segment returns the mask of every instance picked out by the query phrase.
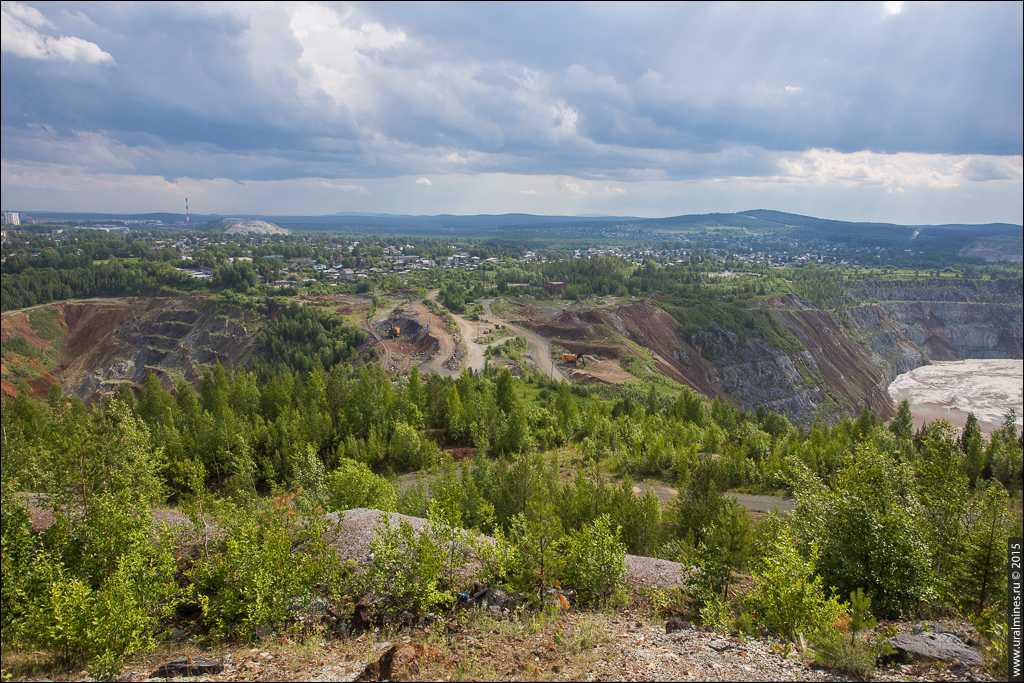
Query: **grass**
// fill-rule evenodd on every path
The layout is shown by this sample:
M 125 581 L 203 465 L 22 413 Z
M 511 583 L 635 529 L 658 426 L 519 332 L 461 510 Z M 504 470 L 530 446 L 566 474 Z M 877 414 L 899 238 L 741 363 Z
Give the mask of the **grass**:
M 38 336 L 43 339 L 54 343 L 61 339 L 64 335 L 64 330 L 60 320 L 61 315 L 57 307 L 47 307 L 33 309 L 28 312 L 28 318 L 31 325 Z

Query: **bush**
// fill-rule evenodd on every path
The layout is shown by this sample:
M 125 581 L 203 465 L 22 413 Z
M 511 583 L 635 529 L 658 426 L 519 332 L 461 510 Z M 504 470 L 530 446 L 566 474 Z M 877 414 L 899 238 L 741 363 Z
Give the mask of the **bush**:
M 621 532 L 619 528 L 613 528 L 609 515 L 602 515 L 592 522 L 564 539 L 564 582 L 575 590 L 578 602 L 584 606 L 596 607 L 622 600 L 625 586 L 625 545 L 620 541 Z
M 371 542 L 371 562 L 363 578 L 365 591 L 372 599 L 378 619 L 385 622 L 411 621 L 441 606 L 452 603 L 452 593 L 441 591 L 439 584 L 444 567 L 442 554 L 429 533 L 416 533 L 407 521 L 393 527 L 387 514 L 382 514 Z
M 816 547 L 812 546 L 810 559 L 803 558 L 788 527 L 782 526 L 770 543 L 759 565 L 752 573 L 753 587 L 744 598 L 744 603 L 756 622 L 770 632 L 796 641 L 801 635 L 812 639 L 829 635 L 836 623 L 846 612 L 844 605 L 833 596 L 825 596 L 822 578 L 815 574 L 817 555 Z
M 870 613 L 870 598 L 859 588 L 850 594 L 850 610 L 849 619 L 839 619 L 838 628 L 819 634 L 813 645 L 816 662 L 822 666 L 838 670 L 863 679 L 869 678 L 874 670 L 877 658 L 890 648 L 886 642 L 888 633 L 876 635 L 867 632 L 876 627 L 877 623 Z
M 178 587 L 175 578 L 176 568 L 168 536 L 160 535 L 119 548 L 106 558 L 99 558 L 99 568 L 116 553 L 112 567 L 93 578 L 88 575 L 95 566 L 86 561 L 77 567 L 66 565 L 58 553 L 40 549 L 31 559 L 26 577 L 20 588 L 18 606 L 14 609 L 13 624 L 14 639 L 19 645 L 53 652 L 67 667 L 84 663 L 94 675 L 105 679 L 116 676 L 125 657 L 139 651 L 151 649 L 155 644 L 155 635 L 161 622 L 171 616 L 177 603 Z M 71 529 L 69 547 L 75 547 L 78 535 L 95 536 L 97 520 L 86 518 L 81 524 L 90 532 L 83 535 L 80 528 Z
M 24 506 L 15 496 L 12 490 L 5 484 L 0 501 L 0 621 L 0 637 L 4 646 L 13 641 L 16 624 L 16 618 L 23 606 L 28 586 L 28 581 L 35 551 L 35 542 L 32 536 L 29 518 Z
M 545 590 L 555 584 L 561 576 L 563 557 L 558 545 L 563 535 L 561 523 L 553 503 L 536 495 L 528 500 L 526 513 L 516 514 L 511 520 L 510 539 L 516 550 L 518 561 L 513 564 L 515 572 L 511 578 L 513 587 L 518 591 L 538 600 L 542 597 Z
M 254 638 L 281 627 L 294 627 L 324 617 L 331 603 L 345 598 L 348 573 L 325 538 L 326 524 L 320 519 L 296 519 L 294 513 L 282 507 L 260 503 L 255 510 L 234 509 L 222 517 L 226 534 L 214 552 L 198 561 L 190 571 L 205 624 L 214 637 Z
M 367 465 L 344 457 L 336 468 L 327 476 L 326 491 L 328 507 L 332 510 L 345 510 L 355 508 L 371 508 L 387 511 L 394 511 L 397 504 L 397 496 L 394 486 L 383 477 L 373 473 Z
M 871 446 L 865 445 L 847 454 L 842 467 L 827 486 L 811 476 L 794 487 L 797 504 L 794 520 L 801 539 L 806 546 L 816 543 L 820 549 L 818 569 L 829 585 L 844 593 L 863 587 L 872 596 L 883 615 L 894 616 L 909 611 L 927 598 L 934 583 L 930 550 L 925 529 L 926 523 L 919 499 L 915 494 L 914 477 L 909 467 Z

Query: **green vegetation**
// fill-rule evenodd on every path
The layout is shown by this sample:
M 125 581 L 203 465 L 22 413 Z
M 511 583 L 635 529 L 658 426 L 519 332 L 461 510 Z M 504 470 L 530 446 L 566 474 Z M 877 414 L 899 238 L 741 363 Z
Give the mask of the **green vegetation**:
M 1014 414 L 988 438 L 973 419 L 960 434 L 941 421 L 915 431 L 906 406 L 888 426 L 870 412 L 801 428 L 768 409 L 750 412 L 651 376 L 614 389 L 572 386 L 495 369 L 453 377 L 394 376 L 358 360 L 365 336 L 319 298 L 268 297 L 274 278 L 289 272 L 280 292 L 369 292 L 376 303 L 386 295 L 422 298 L 429 287 L 450 310 L 483 311 L 477 300 L 505 292 L 578 298 L 644 296 L 666 309 L 693 340 L 718 335 L 757 338 L 788 352 L 800 346 L 762 304 L 792 294 L 838 311 L 851 302 L 938 280 L 954 295 L 1020 299 L 1019 270 L 945 272 L 785 267 L 695 252 L 666 264 L 613 257 L 516 262 L 512 246 L 412 240 L 400 253 L 439 260 L 464 247 L 484 264 L 477 270 L 422 269 L 403 279 L 393 271 L 334 286 L 304 261 L 376 268 L 395 248 L 371 239 L 341 253 L 331 238 L 272 239 L 197 246 L 190 264 L 210 269 L 209 281 L 181 274 L 177 255 L 132 238 L 81 237 L 60 251 L 33 236 L 3 266 L 4 309 L 62 298 L 209 288 L 239 305 L 258 307 L 262 319 L 250 367 L 208 366 L 195 384 L 149 376 L 142 385 L 87 404 L 54 390 L 44 401 L 25 395 L 2 399 L 2 644 L 5 652 L 40 652 L 62 670 L 114 677 L 125 659 L 152 647 L 174 628 L 202 641 L 253 641 L 269 635 L 336 634 L 355 623 L 395 628 L 449 619 L 475 581 L 506 592 L 528 611 L 571 600 L 573 608 L 602 609 L 627 602 L 626 552 L 687 564 L 686 584 L 661 602 L 713 628 L 751 635 L 766 634 L 807 646 L 820 664 L 867 677 L 885 640 L 875 618 L 958 617 L 972 619 L 997 661 L 1006 590 L 1000 578 L 1006 538 L 1020 534 L 1022 448 Z M 423 528 L 382 521 L 374 534 L 371 559 L 362 568 L 339 562 L 332 513 L 358 506 L 428 518 Z M 791 515 L 752 521 L 728 491 L 790 493 L 797 503 Z M 58 344 L 63 331 L 54 312 L 41 308 L 26 314 L 38 337 Z M 49 353 L 16 336 L 4 344 L 5 355 L 49 363 Z M 633 484 L 650 478 L 679 492 L 665 504 Z M 487 352 L 516 358 L 526 342 L 513 336 Z M 416 473 L 417 484 L 403 488 L 404 473 Z

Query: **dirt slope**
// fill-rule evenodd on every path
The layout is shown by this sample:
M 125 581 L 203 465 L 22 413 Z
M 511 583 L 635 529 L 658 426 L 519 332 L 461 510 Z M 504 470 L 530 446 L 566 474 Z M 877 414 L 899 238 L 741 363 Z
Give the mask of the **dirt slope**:
M 60 383 L 64 390 L 85 398 L 114 391 L 120 384 L 141 382 L 148 372 L 155 372 L 170 381 L 180 378 L 194 381 L 205 365 L 219 361 L 229 364 L 246 364 L 251 357 L 260 320 L 250 311 L 201 297 L 175 297 L 171 298 L 134 298 L 69 301 L 4 313 L 2 320 L 2 331 L 5 393 L 16 393 L 18 386 L 27 383 L 33 394 L 42 395 L 55 383 Z

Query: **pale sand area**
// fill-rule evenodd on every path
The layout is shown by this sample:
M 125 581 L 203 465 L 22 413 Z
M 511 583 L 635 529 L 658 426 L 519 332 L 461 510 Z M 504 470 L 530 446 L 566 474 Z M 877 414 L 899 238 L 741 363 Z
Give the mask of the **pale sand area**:
M 973 412 L 978 419 L 984 432 L 989 433 L 1000 426 L 1007 410 L 1015 408 L 1018 418 L 1018 430 L 1022 424 L 1021 416 L 1024 411 L 1024 361 L 1017 359 L 975 359 L 969 360 L 933 363 L 898 376 L 889 386 L 889 393 L 896 404 L 905 399 L 909 402 L 917 426 L 926 421 L 945 419 L 959 427 L 964 426 L 968 413 Z

